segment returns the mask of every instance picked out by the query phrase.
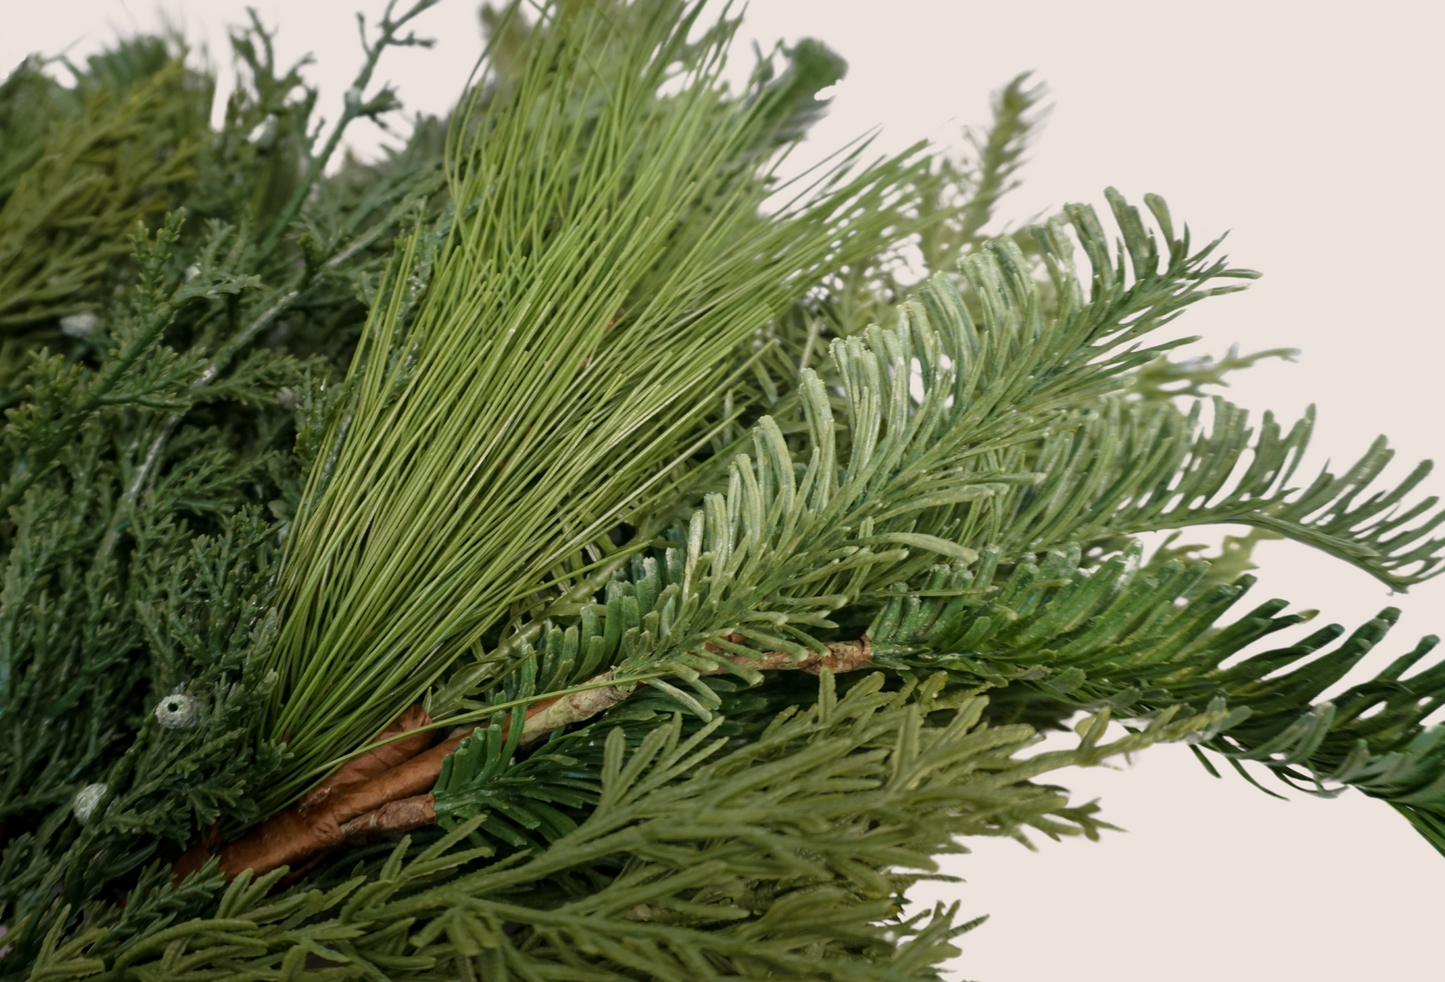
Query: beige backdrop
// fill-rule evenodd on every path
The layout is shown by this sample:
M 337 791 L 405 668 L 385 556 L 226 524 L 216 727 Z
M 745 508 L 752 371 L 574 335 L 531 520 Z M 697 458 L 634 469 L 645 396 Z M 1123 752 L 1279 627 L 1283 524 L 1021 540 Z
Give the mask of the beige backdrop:
M 1016 221 L 1080 200 L 1102 205 L 1102 188 L 1113 183 L 1132 198 L 1159 191 L 1201 240 L 1231 229 L 1227 252 L 1267 276 L 1246 293 L 1205 303 L 1184 317 L 1179 332 L 1202 335 L 1201 352 L 1302 347 L 1299 364 L 1269 363 L 1238 379 L 1228 395 L 1245 405 L 1294 417 L 1312 400 L 1321 409 L 1314 463 L 1355 457 L 1382 429 L 1391 435 L 1405 465 L 1442 449 L 1437 392 L 1442 351 L 1440 135 L 1445 4 L 1388 0 L 1367 4 L 1283 2 L 1032 2 L 753 0 L 744 34 L 764 42 L 811 33 L 838 49 L 853 65 L 812 145 L 833 146 L 881 123 L 880 149 L 897 149 L 920 137 L 956 147 L 961 126 L 986 120 L 988 93 L 1027 68 L 1049 84 L 1055 109 L 1005 213 Z M 1126 771 L 1089 771 L 1067 777 L 1079 800 L 1103 797 L 1104 817 L 1131 830 L 1096 843 L 1042 841 L 1033 855 L 1012 842 L 990 842 L 945 867 L 969 882 L 926 891 L 927 899 L 961 899 L 966 916 L 991 912 L 992 920 L 962 940 L 961 977 L 999 982 L 1170 978 L 1171 982 L 1438 978 L 1444 862 L 1388 808 L 1352 793 L 1336 801 L 1272 800 L 1237 779 L 1211 780 L 1181 747 L 1151 750 Z M 1396 598 L 1368 577 L 1300 547 L 1270 543 L 1256 597 L 1284 596 L 1353 627 L 1389 603 L 1404 607 L 1400 628 L 1362 668 L 1371 672 L 1445 622 L 1438 581 Z M 29 50 L 84 56 L 116 31 L 154 27 L 159 13 L 147 0 L 1 0 L 0 65 L 7 69 Z M 358 59 L 353 11 L 379 12 L 379 0 L 251 0 L 268 24 L 279 24 L 282 60 L 314 50 L 325 115 L 333 118 Z M 454 98 L 480 50 L 472 0 L 444 0 L 417 28 L 441 39 L 434 52 L 395 51 L 378 74 L 397 82 L 408 106 L 439 113 Z M 244 17 L 241 0 L 168 0 L 166 16 L 223 55 L 225 26 Z M 379 133 L 357 132 L 355 145 L 374 150 Z

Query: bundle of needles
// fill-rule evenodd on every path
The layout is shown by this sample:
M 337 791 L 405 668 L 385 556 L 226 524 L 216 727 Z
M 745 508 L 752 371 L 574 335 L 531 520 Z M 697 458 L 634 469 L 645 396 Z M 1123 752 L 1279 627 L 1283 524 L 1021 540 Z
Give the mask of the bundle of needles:
M 796 178 L 780 176 L 846 64 L 817 40 L 762 55 L 740 92 L 723 81 L 737 19 L 688 0 L 566 0 L 483 9 L 487 51 L 448 119 L 416 117 L 404 145 L 369 163 L 337 153 L 350 122 L 395 116 L 400 100 L 371 76 L 435 0 L 393 4 L 364 36 L 364 62 L 335 125 L 323 129 L 298 67 L 281 69 L 259 19 L 232 36 L 240 77 L 219 128 L 210 123 L 214 84 L 176 38 L 131 37 L 57 80 L 37 56 L 0 85 L 0 550 L 0 979 L 716 980 L 753 978 L 896 982 L 937 979 L 968 929 L 957 904 L 906 914 L 907 892 L 973 836 L 1098 836 L 1107 824 L 1048 778 L 1162 741 L 1189 741 L 1202 763 L 1326 796 L 1351 788 L 1385 802 L 1445 853 L 1445 731 L 1424 722 L 1445 700 L 1445 662 L 1415 669 L 1436 643 L 1428 637 L 1368 681 L 1321 698 L 1383 638 L 1399 612 L 1274 643 L 1267 637 L 1310 619 L 1275 599 L 1247 607 L 1253 544 L 1286 537 L 1358 567 L 1399 592 L 1444 569 L 1436 498 L 1414 499 L 1428 462 L 1393 489 L 1371 489 L 1393 454 L 1381 439 L 1345 472 L 1298 476 L 1314 415 L 1286 427 L 1207 394 L 1227 372 L 1281 352 L 1172 360 L 1180 311 L 1255 276 L 1193 241 L 1159 197 L 1076 206 L 1011 234 L 984 235 L 1039 123 L 1042 90 L 1022 75 L 1002 89 L 964 159 L 919 147 L 881 159 L 861 140 Z M 1146 555 L 1139 536 L 1214 524 L 1249 527 L 1216 553 L 1172 542 Z M 1038 753 L 1040 733 L 1074 726 L 1076 748 Z

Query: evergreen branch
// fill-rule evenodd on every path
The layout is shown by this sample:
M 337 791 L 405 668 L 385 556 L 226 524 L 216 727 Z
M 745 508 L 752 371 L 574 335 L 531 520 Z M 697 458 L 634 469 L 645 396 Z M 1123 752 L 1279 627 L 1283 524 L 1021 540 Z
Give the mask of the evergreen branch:
M 1381 437 L 1360 460 L 1338 477 L 1326 469 L 1303 490 L 1289 483 L 1306 450 L 1314 422 L 1313 408 L 1285 434 L 1268 412 L 1253 443 L 1247 413 L 1216 396 L 1210 433 L 1202 430 L 1199 403 L 1186 415 L 1167 404 L 1110 400 L 1078 416 L 1032 450 L 1018 452 L 1009 465 L 1048 475 L 1041 483 L 992 498 L 985 506 L 999 509 L 1000 547 L 1009 553 L 1047 549 L 1114 536 L 1208 524 L 1245 524 L 1308 544 L 1362 569 L 1398 591 L 1439 574 L 1443 539 L 1426 538 L 1445 518 L 1434 496 L 1406 506 L 1403 499 L 1431 473 L 1432 462 L 1423 462 L 1395 488 L 1361 497 L 1394 456 Z
M 1026 87 L 1032 72 L 1025 72 L 1016 77 L 1002 90 L 994 95 L 992 102 L 994 120 L 985 137 L 973 131 L 967 134 L 977 156 L 977 172 L 972 181 L 972 194 L 959 219 L 956 235 L 963 242 L 974 242 L 992 217 L 1002 196 L 1019 185 L 1013 177 L 1021 165 L 1023 154 L 1042 122 L 1043 113 L 1030 115 L 1045 95 L 1044 86 Z
M 1432 635 L 1375 677 L 1317 705 L 1314 701 L 1373 649 L 1399 614 L 1392 607 L 1331 650 L 1326 650 L 1344 631 L 1332 624 L 1296 644 L 1256 654 L 1227 668 L 1222 664 L 1266 636 L 1308 620 L 1310 615 L 1278 615 L 1285 602 L 1269 601 L 1224 628 L 1217 625 L 1249 589 L 1253 578 L 1207 587 L 1208 564 L 1173 561 L 1140 569 L 1137 548 L 1092 569 L 1080 568 L 1078 550 L 1016 564 L 1005 582 L 994 584 L 997 555 L 987 556 L 976 573 L 961 566 L 937 568 L 927 584 L 933 591 L 954 596 L 923 597 L 904 587 L 870 625 L 875 665 L 903 672 L 949 670 L 958 685 L 997 687 L 994 701 L 1005 720 L 1013 713 L 1039 725 L 1056 723 L 1078 709 L 1107 706 L 1123 717 L 1145 717 L 1173 705 L 1228 704 L 1235 714 L 1198 743 L 1233 760 L 1257 760 L 1295 789 L 1330 796 L 1349 786 L 1392 803 L 1419 826 L 1445 818 L 1445 766 L 1438 752 L 1445 730 L 1420 724 L 1445 702 L 1445 663 L 1402 677 L 1439 643 Z
M 395 19 L 391 16 L 398 0 L 388 0 L 378 28 L 378 38 L 368 45 L 364 18 L 358 13 L 358 25 L 366 59 L 350 87 L 346 90 L 342 114 L 319 153 L 309 154 L 304 175 L 271 222 L 271 226 L 259 248 L 260 255 L 265 256 L 274 250 L 314 189 L 339 146 L 349 124 L 358 118 L 375 118 L 399 105 L 389 88 L 365 102 L 364 94 L 382 54 L 389 47 L 421 46 L 430 47 L 433 41 L 417 38 L 413 32 L 402 38 L 398 32 L 409 22 L 436 4 L 439 0 L 416 0 L 407 11 Z
M 323 494 L 318 473 L 289 543 L 286 635 L 273 663 L 284 681 L 271 726 L 289 742 L 303 772 L 354 747 L 417 697 L 502 617 L 510 598 L 537 590 L 557 565 L 637 508 L 637 486 L 681 464 L 677 448 L 705 425 L 703 404 L 740 342 L 839 263 L 875 252 L 905 233 L 905 212 L 894 204 L 910 166 L 896 159 L 853 176 L 836 169 L 820 179 L 812 195 L 767 221 L 757 211 L 767 196 L 768 163 L 752 149 L 778 125 L 769 100 L 729 104 L 715 87 L 725 32 L 695 51 L 685 46 L 696 7 L 660 7 L 631 33 L 619 34 L 598 9 L 584 4 L 535 37 L 522 79 L 491 96 L 482 113 L 454 132 L 450 179 L 453 201 L 489 203 L 461 206 L 437 262 L 437 276 L 412 326 L 400 324 L 396 305 L 378 304 L 353 367 L 354 402 L 332 425 L 348 432 Z M 659 98 L 657 90 L 683 58 L 691 69 L 682 95 Z M 603 73 L 585 54 L 600 37 L 618 49 Z M 318 687 L 325 665 L 365 684 Z M 421 590 L 449 612 L 439 619 L 407 599 Z M 399 606 L 392 611 L 374 602 L 378 576 Z M 321 567 L 347 572 L 321 595 Z M 390 283 L 402 282 L 413 259 L 408 255 Z
M 132 377 L 138 362 L 151 351 L 180 308 L 187 301 L 235 294 L 254 285 L 254 279 L 227 273 L 197 278 L 171 291 L 166 290 L 163 269 L 184 218 L 183 211 L 169 218 L 152 243 L 142 226 L 138 226 L 132 242 L 141 268 L 141 298 L 138 323 L 120 337 L 121 346 L 93 378 L 87 378 L 78 366 L 69 370 L 64 386 L 69 404 L 58 411 L 53 419 L 44 419 L 35 407 L 11 411 L 8 437 L 24 434 L 29 444 L 0 491 L 0 514 L 14 506 L 43 475 L 94 414 L 106 406 L 146 398 L 138 393 L 129 393 L 118 399 L 111 394 Z
M 484 815 L 472 818 L 418 853 L 407 841 L 330 890 L 296 888 L 267 899 L 274 878 L 238 877 L 212 917 L 186 921 L 129 944 L 120 955 L 103 922 L 83 935 L 86 943 L 47 947 L 36 968 L 47 973 L 101 960 L 112 978 L 168 971 L 174 980 L 199 979 L 214 971 L 297 971 L 310 955 L 399 979 L 429 979 L 506 970 L 591 978 L 672 977 L 723 978 L 758 970 L 836 980 L 934 980 L 936 963 L 957 952 L 947 940 L 977 923 L 954 925 L 951 912 L 920 923 L 899 921 L 893 898 L 961 834 L 1015 835 L 1028 826 L 1050 835 L 1096 834 L 1102 823 L 1031 779 L 1064 765 L 1095 762 L 1164 739 L 1179 739 L 1210 725 L 1219 714 L 1153 722 L 1145 732 L 1101 744 L 1104 718 L 1086 736 L 1078 749 L 1019 760 L 1013 754 L 1032 743 L 1029 728 L 980 726 L 983 702 L 940 697 L 938 681 L 885 693 L 877 675 L 839 694 L 825 672 L 814 707 L 778 716 L 752 743 L 728 750 L 712 736 L 720 722 L 688 732 L 679 717 L 661 726 L 579 733 L 554 744 L 553 760 L 569 758 L 595 782 L 596 806 L 590 817 L 537 851 L 487 865 L 495 847 L 467 839 L 487 826 Z M 570 896 L 564 884 L 586 870 L 599 888 Z

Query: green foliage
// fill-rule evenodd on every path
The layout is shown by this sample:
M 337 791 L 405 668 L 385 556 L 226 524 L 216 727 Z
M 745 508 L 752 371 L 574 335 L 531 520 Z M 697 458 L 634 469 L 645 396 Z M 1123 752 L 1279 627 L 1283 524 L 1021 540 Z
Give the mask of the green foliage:
M 1253 584 L 1248 576 L 1200 590 L 1212 571 L 1206 563 L 1170 561 L 1139 567 L 1137 549 L 1090 569 L 1080 568 L 1078 549 L 1016 564 L 1005 581 L 995 584 L 998 554 L 986 555 L 975 573 L 964 567 L 937 567 L 925 595 L 902 587 L 869 628 L 877 664 L 904 672 L 947 670 L 959 685 L 999 689 L 993 703 L 1000 718 L 1054 727 L 1079 710 L 1106 706 L 1121 716 L 1149 716 L 1167 707 L 1225 702 L 1239 715 L 1198 745 L 1225 756 L 1247 778 L 1238 761 L 1257 761 L 1295 789 L 1334 797 L 1349 785 L 1420 815 L 1445 816 L 1445 763 L 1433 750 L 1445 734 L 1440 726 L 1423 728 L 1420 722 L 1445 703 L 1445 671 L 1438 665 L 1402 678 L 1439 643 L 1432 635 L 1374 677 L 1324 702 L 1314 702 L 1377 645 L 1400 612 L 1390 607 L 1332 649 L 1345 630 L 1332 624 L 1285 648 L 1261 651 L 1224 666 L 1269 635 L 1309 620 L 1306 614 L 1280 614 L 1285 602 L 1271 600 L 1224 626 L 1220 623 Z
M 718 698 L 698 674 L 723 668 L 756 683 L 759 674 L 732 660 L 781 650 L 802 659 L 847 624 L 861 630 L 893 584 L 927 578 L 938 555 L 972 564 L 986 550 L 1012 565 L 1036 551 L 1071 544 L 1082 550 L 1106 549 L 1123 535 L 1209 521 L 1253 522 L 1348 559 L 1400 587 L 1432 572 L 1434 541 L 1391 555 L 1380 538 L 1434 502 L 1358 528 L 1399 501 L 1424 473 L 1350 511 L 1343 509 L 1383 466 L 1379 453 L 1341 479 L 1321 479 L 1296 501 L 1289 496 L 1287 460 L 1301 448 L 1309 430 L 1302 424 L 1284 441 L 1270 420 L 1235 491 L 1222 488 L 1247 446 L 1242 413 L 1216 402 L 1216 433 L 1193 438 L 1198 421 L 1166 404 L 1130 402 L 1114 395 L 1127 371 L 1150 364 L 1158 348 L 1114 349 L 1213 290 L 1207 283 L 1232 272 L 1178 240 L 1169 243 L 1170 262 L 1163 266 L 1151 235 L 1129 225 L 1130 208 L 1114 199 L 1125 233 L 1123 249 L 1143 257 L 1127 290 L 1107 281 L 1113 266 L 1092 211 L 1074 211 L 1075 229 L 1095 263 L 1095 296 L 1062 304 L 1052 318 L 1030 317 L 1041 305 L 1033 282 L 999 275 L 1022 262 L 1016 248 L 1004 241 L 962 264 L 966 296 L 940 278 L 902 309 L 899 324 L 831 345 L 836 377 L 843 381 L 843 415 L 836 419 L 825 386 L 812 370 L 803 371 L 806 429 L 792 449 L 776 421 L 766 416 L 753 433 L 755 455 L 739 454 L 730 465 L 726 492 L 708 494 L 688 525 L 667 531 L 658 557 L 634 561 L 634 582 L 610 585 L 606 605 L 568 617 L 567 590 L 544 614 L 577 623 L 548 633 L 549 657 L 535 687 L 492 684 L 493 706 L 542 697 L 608 668 L 619 686 L 640 680 L 669 688 L 688 709 L 706 715 Z M 1069 253 L 1049 251 L 1068 242 L 1057 225 L 1038 236 L 1059 297 L 1080 296 Z M 1441 519 L 1437 515 L 1388 541 L 1395 548 L 1411 545 Z M 914 360 L 922 366 L 922 395 L 910 395 Z M 1092 394 L 1095 409 L 1072 408 L 1078 392 Z M 659 679 L 674 674 L 690 684 L 689 694 Z M 1152 203 L 1162 226 L 1169 229 L 1169 214 L 1157 200 Z M 1318 526 L 1299 519 L 1330 507 Z M 489 710 L 477 708 L 458 719 L 481 719 Z M 1194 503 L 1221 498 L 1205 510 Z
M 1025 72 L 1015 78 L 992 98 L 993 124 L 985 130 L 968 130 L 965 135 L 972 151 L 972 159 L 960 163 L 945 159 L 938 161 L 936 175 L 924 185 L 930 210 L 942 211 L 948 203 L 961 206 L 947 221 L 931 226 L 920 234 L 919 245 L 928 270 L 932 272 L 949 271 L 965 253 L 977 250 L 985 241 L 981 233 L 994 217 L 1001 198 L 1019 184 L 1015 176 L 1023 161 L 1023 155 L 1041 126 L 1047 111 L 1038 108 L 1046 93 L 1043 84 L 1028 85 L 1032 72 Z
M 1429 462 L 1392 489 L 1372 489 L 1392 454 L 1380 440 L 1351 468 L 1298 481 L 1314 413 L 1287 428 L 1204 394 L 1228 373 L 1289 351 L 1172 361 L 1174 317 L 1255 275 L 1194 244 L 1155 195 L 1140 210 L 1107 190 L 1114 231 L 1084 204 L 1005 236 L 985 237 L 1041 120 L 1042 88 L 1016 77 L 962 161 L 912 152 L 868 165 L 863 146 L 791 186 L 775 174 L 847 66 L 817 40 L 773 50 L 740 93 L 720 84 L 720 61 L 738 25 L 682 0 L 578 0 L 484 11 L 488 60 L 450 119 L 417 118 L 406 141 L 371 162 L 336 157 L 349 121 L 386 118 L 400 103 L 370 79 L 430 0 L 363 27 L 363 61 L 337 126 L 322 129 L 298 68 L 277 66 L 270 32 L 256 19 L 232 37 L 241 79 L 218 128 L 209 124 L 213 79 L 187 66 L 180 41 L 135 37 L 55 83 L 30 59 L 0 87 L 0 438 L 0 923 L 0 979 L 99 978 L 933 979 L 965 930 L 955 907 L 903 918 L 907 891 L 971 836 L 1086 835 L 1111 827 L 1042 776 L 1166 740 L 1189 740 L 1203 761 L 1328 797 L 1352 788 L 1387 802 L 1445 853 L 1445 729 L 1425 722 L 1445 701 L 1445 666 L 1426 663 L 1434 637 L 1340 695 L 1325 696 L 1378 645 L 1397 615 L 1275 642 L 1310 618 L 1273 599 L 1239 615 L 1256 541 L 1286 537 L 1353 564 L 1399 592 L 1441 572 L 1438 501 L 1414 498 Z M 228 885 L 213 866 L 176 884 L 169 863 L 206 833 L 232 839 L 291 801 L 415 700 L 443 727 L 485 724 L 447 758 L 432 794 L 439 825 Z M 607 686 L 615 705 L 523 746 L 528 709 Z M 1172 538 L 1146 561 L 1136 536 L 1212 524 L 1249 526 L 1214 557 Z M 867 641 L 870 670 L 814 679 L 788 664 Z M 1077 750 L 1033 754 L 1037 734 L 1083 714 Z
M 758 152 L 776 139 L 798 95 L 793 79 L 762 76 L 742 99 L 727 99 L 716 83 L 729 31 L 715 32 L 699 50 L 685 43 L 700 10 L 675 4 L 641 5 L 626 34 L 590 5 L 529 39 L 522 76 L 454 126 L 449 195 L 477 205 L 446 220 L 435 257 L 421 232 L 407 242 L 352 363 L 347 406 L 331 423 L 340 449 L 334 470 L 315 472 L 288 548 L 283 636 L 273 663 L 281 678 L 270 726 L 297 756 L 299 774 L 352 748 L 419 696 L 517 601 L 553 577 L 552 569 L 658 494 L 659 482 L 709 436 L 711 395 L 730 373 L 729 356 L 765 321 L 812 289 L 827 270 L 886 248 L 909 228 L 897 195 L 910 167 L 899 159 L 849 175 L 846 165 L 820 179 L 822 187 L 766 217 L 771 160 Z M 434 268 L 428 292 L 409 321 L 411 275 Z M 585 55 L 598 42 L 612 52 L 603 69 Z M 278 788 L 274 808 L 305 788 L 294 784 Z M 658 95 L 669 82 L 683 83 L 678 95 Z
M 185 68 L 179 52 L 172 56 L 158 38 L 140 38 L 91 60 L 89 70 L 79 71 L 76 88 L 67 92 L 43 74 L 38 58 L 25 62 L 0 88 L 0 119 L 7 135 L 0 153 L 0 331 L 10 334 L 38 327 L 40 322 L 92 309 L 100 303 L 100 287 L 111 284 L 116 262 L 131 251 L 128 235 L 136 220 L 155 217 L 178 199 L 178 185 L 194 175 L 194 160 L 204 142 L 211 84 Z
M 251 59 L 252 79 L 232 98 L 227 129 L 213 139 L 207 130 L 210 81 L 188 70 L 160 39 L 138 38 L 92 60 L 73 88 L 60 87 L 27 62 L 0 93 L 8 126 L 51 134 L 43 154 L 4 158 L 8 194 L 0 211 L 0 242 L 26 240 L 26 259 L 49 283 L 78 270 L 49 307 L 27 307 L 27 330 L 6 340 L 3 380 L 7 422 L 0 439 L 0 497 L 8 513 L 0 532 L 4 573 L 0 601 L 0 908 L 11 953 L 0 972 L 28 962 L 45 936 L 161 877 L 160 870 L 201 830 L 218 821 L 231 832 L 256 818 L 255 790 L 278 770 L 283 752 L 252 728 L 273 684 L 259 656 L 275 645 L 277 546 L 299 498 L 303 464 L 290 450 L 300 428 L 291 409 L 323 400 L 332 367 L 310 355 L 348 351 L 363 314 L 355 295 L 421 191 L 434 185 L 439 156 L 423 154 L 350 183 L 303 214 L 310 239 L 282 241 L 268 254 L 253 236 L 269 219 L 259 187 L 284 177 L 250 165 L 266 153 L 246 136 L 287 101 L 297 76 L 275 77 L 268 59 Z M 153 714 L 161 701 L 179 696 L 193 701 L 189 726 L 167 730 Z M 80 789 L 106 786 L 91 818 L 81 825 L 71 807 Z M 193 215 L 185 229 L 179 211 L 151 232 L 138 222 L 177 200 Z M 269 46 L 260 27 L 237 38 L 243 54 Z M 46 156 L 76 146 L 76 172 Z M 57 331 L 55 318 L 77 305 L 86 313 Z M 35 217 L 42 211 L 60 223 L 52 239 Z M 310 99 L 290 106 L 303 133 Z M 32 266 L 6 264 L 17 277 Z M 237 172 L 256 178 L 237 187 Z
M 1222 711 L 1177 720 L 1165 713 L 1140 733 L 1103 745 L 1103 716 L 1074 750 L 1015 757 L 1035 739 L 1027 726 L 990 727 L 980 721 L 985 700 L 944 696 L 942 677 L 889 692 L 877 673 L 839 693 L 825 674 L 814 703 L 772 716 L 745 743 L 714 736 L 719 724 L 686 727 L 680 715 L 647 729 L 601 724 L 548 743 L 545 753 L 591 781 L 594 806 L 584 822 L 551 835 L 546 847 L 489 864 L 494 847 L 474 839 L 488 819 L 475 817 L 416 852 L 405 839 L 385 856 L 335 873 L 337 882 L 266 896 L 277 875 L 253 883 L 246 873 L 231 885 L 212 916 L 181 922 L 142 941 L 117 946 L 115 929 L 99 924 L 65 942 L 48 938 L 36 962 L 36 973 L 103 972 L 110 978 L 202 979 L 216 972 L 428 980 L 521 976 L 573 979 L 798 977 L 840 980 L 932 979 L 937 964 L 958 951 L 948 942 L 979 922 L 956 923 L 958 904 L 904 920 L 898 895 L 935 867 L 934 855 L 958 850 L 958 835 L 1017 835 L 1025 827 L 1049 835 L 1097 835 L 1101 822 L 1034 779 L 1063 766 L 1091 763 L 1210 727 Z M 494 795 L 488 809 L 513 807 Z
M 229 432 L 196 419 L 157 451 L 134 497 L 127 494 L 157 421 L 175 414 L 224 410 L 240 391 L 252 402 L 273 386 L 299 380 L 294 361 L 274 355 L 248 359 L 216 386 L 193 385 L 206 366 L 200 354 L 180 355 L 158 341 L 179 310 L 194 303 L 225 303 L 251 283 L 225 269 L 208 269 L 177 285 L 164 276 L 180 224 L 173 220 L 154 238 L 136 237 L 141 276 L 113 330 L 92 338 L 94 366 L 40 353 L 32 372 L 33 400 L 11 411 L 6 434 L 8 478 L 0 492 L 11 507 L 4 589 L 0 594 L 0 721 L 5 733 L 0 755 L 7 847 L 0 869 L 0 901 L 21 921 L 46 918 L 55 890 L 73 904 L 103 896 L 167 843 L 185 843 L 199 824 L 255 813 L 246 795 L 280 763 L 276 748 L 256 743 L 248 725 L 267 686 L 251 654 L 272 642 L 275 616 L 268 619 L 276 525 L 254 506 L 279 489 L 269 470 L 286 468 L 271 446 L 281 429 L 255 425 Z M 195 702 L 195 721 L 183 731 L 164 732 L 151 713 L 159 700 L 176 692 Z M 72 798 L 87 784 L 104 784 L 109 791 L 83 829 L 70 817 Z

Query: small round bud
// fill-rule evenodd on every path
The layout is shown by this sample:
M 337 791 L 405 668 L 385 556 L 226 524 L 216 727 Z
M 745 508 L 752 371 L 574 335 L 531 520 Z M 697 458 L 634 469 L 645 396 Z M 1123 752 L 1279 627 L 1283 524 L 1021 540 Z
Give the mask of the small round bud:
M 362 91 L 358 88 L 354 86 L 347 89 L 344 95 L 344 104 L 346 109 L 353 113 L 359 111 L 362 101 Z
M 108 791 L 107 785 L 103 783 L 96 783 L 85 786 L 73 798 L 73 812 L 78 821 L 82 824 L 86 824 L 94 812 L 100 801 Z
M 165 697 L 155 706 L 154 715 L 160 725 L 169 729 L 180 729 L 188 727 L 195 723 L 198 713 L 196 700 L 192 696 L 182 693 L 176 693 Z

